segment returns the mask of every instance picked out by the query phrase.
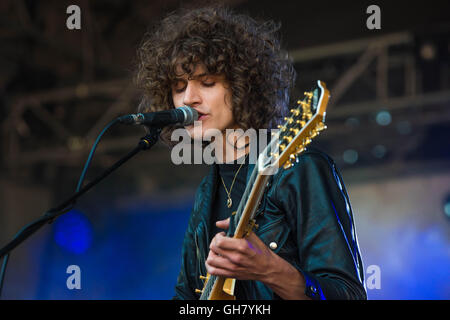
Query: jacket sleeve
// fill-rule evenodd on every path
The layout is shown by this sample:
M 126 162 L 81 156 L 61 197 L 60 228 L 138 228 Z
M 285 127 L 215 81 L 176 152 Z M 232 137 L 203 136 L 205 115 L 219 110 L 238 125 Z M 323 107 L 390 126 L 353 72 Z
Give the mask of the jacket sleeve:
M 201 204 L 200 194 L 204 183 L 203 180 L 196 192 L 194 205 L 190 216 L 182 247 L 182 255 L 181 268 L 177 279 L 177 283 L 175 286 L 175 294 L 172 299 L 175 300 L 197 300 L 198 298 L 195 293 L 195 289 L 197 288 L 201 289 L 201 285 L 197 280 L 197 273 L 198 264 L 197 249 L 198 249 L 196 240 L 195 229 L 198 219 L 197 214 L 199 210 L 197 209 Z
M 276 191 L 276 198 L 287 217 L 287 220 L 295 234 L 294 236 L 297 243 L 300 265 L 296 266 L 303 275 L 306 281 L 306 287 L 305 294 L 313 299 L 366 299 L 363 275 L 363 268 L 358 246 L 351 207 L 342 179 L 332 159 L 323 153 L 314 151 L 309 151 L 298 157 L 298 161 L 293 168 L 287 169 L 279 175 Z
M 175 300 L 196 300 L 196 298 L 193 294 L 194 289 L 191 286 L 192 281 L 191 278 L 193 273 L 190 269 L 194 265 L 191 260 L 197 258 L 194 256 L 195 252 L 192 247 L 192 245 L 194 242 L 194 237 L 192 228 L 188 227 L 184 239 L 182 249 L 182 257 L 181 268 L 179 274 L 177 278 L 177 283 L 175 286 L 175 294 L 172 299 Z

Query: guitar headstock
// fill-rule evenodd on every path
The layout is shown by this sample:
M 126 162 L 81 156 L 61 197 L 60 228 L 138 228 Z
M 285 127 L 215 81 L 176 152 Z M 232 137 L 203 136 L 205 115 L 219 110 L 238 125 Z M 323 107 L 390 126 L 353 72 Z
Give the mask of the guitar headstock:
M 290 168 L 298 155 L 302 153 L 308 144 L 322 131 L 326 129 L 325 120 L 326 110 L 330 94 L 324 82 L 318 80 L 314 88 L 310 91 L 304 93 L 304 98 L 297 101 L 297 107 L 290 109 L 290 116 L 285 118 L 285 123 L 279 126 L 277 131 L 273 135 L 271 142 L 258 159 L 258 170 L 264 174 L 273 174 L 273 170 L 276 170 L 282 166 L 286 169 Z

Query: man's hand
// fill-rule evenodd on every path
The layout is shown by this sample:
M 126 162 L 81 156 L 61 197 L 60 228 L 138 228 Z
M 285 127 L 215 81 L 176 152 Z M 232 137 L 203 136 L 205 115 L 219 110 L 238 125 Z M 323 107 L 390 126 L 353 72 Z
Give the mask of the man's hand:
M 268 286 L 283 299 L 310 299 L 304 294 L 305 288 L 305 280 L 303 276 L 299 271 L 286 261 L 273 252 L 252 232 L 244 239 L 238 239 L 227 237 L 224 232 L 219 232 L 211 241 L 209 254 L 205 263 L 208 274 L 241 280 L 254 280 L 263 282 Z M 228 229 L 230 218 L 216 222 L 217 227 L 225 230 Z
M 209 274 L 242 280 L 253 280 L 264 281 L 270 277 L 276 258 L 275 254 L 252 232 L 244 239 L 238 239 L 227 237 L 224 232 L 219 232 L 211 241 L 209 254 L 205 264 Z M 230 218 L 216 222 L 217 227 L 223 229 L 228 229 Z

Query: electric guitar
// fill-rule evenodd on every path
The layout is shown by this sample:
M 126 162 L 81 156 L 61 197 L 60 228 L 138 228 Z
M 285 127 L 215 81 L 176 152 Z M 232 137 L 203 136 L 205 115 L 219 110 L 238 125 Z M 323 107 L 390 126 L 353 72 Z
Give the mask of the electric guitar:
M 305 92 L 303 100 L 299 100 L 296 107 L 290 110 L 290 117 L 286 117 L 284 125 L 279 125 L 270 142 L 264 151 L 260 154 L 237 210 L 231 217 L 227 236 L 237 238 L 245 238 L 255 227 L 255 214 L 266 187 L 270 175 L 280 169 L 289 169 L 298 155 L 302 153 L 313 138 L 326 128 L 325 121 L 326 109 L 330 95 L 324 82 L 319 80 L 313 89 L 309 92 Z M 215 276 L 209 274 L 200 277 L 204 282 L 203 290 L 197 289 L 196 293 L 201 293 L 200 300 L 235 300 L 234 291 L 236 279 Z

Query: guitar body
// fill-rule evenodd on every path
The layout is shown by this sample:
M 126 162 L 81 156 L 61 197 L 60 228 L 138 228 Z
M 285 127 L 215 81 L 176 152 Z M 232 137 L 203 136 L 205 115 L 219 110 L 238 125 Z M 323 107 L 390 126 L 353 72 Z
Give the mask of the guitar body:
M 218 277 L 209 296 L 208 300 L 236 300 L 236 298 L 231 291 L 229 291 L 231 285 L 233 288 L 233 292 L 234 290 L 234 285 L 235 279 L 229 279 L 222 277 Z M 230 294 L 224 291 L 226 291 L 230 292 L 232 294 Z

